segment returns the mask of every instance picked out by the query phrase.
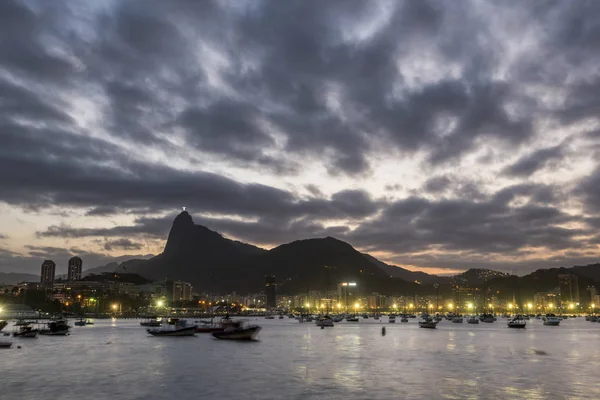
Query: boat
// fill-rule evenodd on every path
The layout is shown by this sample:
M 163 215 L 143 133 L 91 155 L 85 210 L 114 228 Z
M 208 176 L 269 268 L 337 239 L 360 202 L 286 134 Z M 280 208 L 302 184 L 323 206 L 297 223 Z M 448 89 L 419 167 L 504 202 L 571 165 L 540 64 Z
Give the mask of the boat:
M 267 315 L 266 314 L 265 319 L 274 319 L 275 317 L 271 315 Z
M 68 325 L 66 320 L 59 319 L 51 321 L 46 324 L 46 328 L 38 330 L 40 335 L 57 336 L 64 336 L 68 335 L 69 330 L 71 326 Z
M 38 335 L 38 330 L 33 328 L 31 325 L 33 323 L 27 323 L 25 324 L 21 324 L 19 327 L 18 331 L 12 333 L 14 337 L 31 338 L 36 338 Z
M 215 323 L 211 320 L 212 321 L 199 321 L 204 325 L 196 326 L 196 333 L 206 333 L 221 332 L 225 330 L 227 326 L 240 326 L 239 322 L 234 321 L 230 319 L 228 315 L 226 317 L 222 318 L 220 322 Z
M 403 316 L 401 319 L 401 323 L 407 323 L 409 322 L 407 317 Z
M 12 348 L 12 342 L 8 341 L 0 341 L 0 349 Z
M 526 322 L 520 315 L 516 315 L 512 320 L 508 321 L 507 326 L 510 328 L 525 328 L 526 326 Z
M 279 315 L 278 319 L 284 319 L 284 316 L 283 315 Z
M 234 340 L 245 341 L 256 340 L 259 333 L 262 329 L 262 327 L 255 325 L 244 326 L 242 321 L 237 321 L 236 325 L 227 326 L 225 330 L 221 332 L 213 332 L 212 334 L 216 339 L 227 340 Z
M 438 321 L 437 321 L 428 315 L 426 314 L 422 316 L 422 321 L 421 319 L 418 323 L 420 328 L 435 329 L 438 323 Z
M 473 316 L 472 316 L 468 318 L 467 321 L 468 324 L 479 324 L 479 319 L 477 317 Z
M 388 320 L 389 323 L 395 323 L 396 321 L 395 316 L 390 316 Z
M 86 324 L 86 323 L 85 319 L 81 318 L 79 320 L 74 322 L 74 325 L 77 326 L 85 326 Z
M 548 315 L 544 318 L 543 323 L 543 325 L 548 326 L 559 326 L 561 321 L 562 320 L 554 315 Z
M 8 324 L 8 321 L 2 320 L 0 320 L 0 330 L 1 332 L 3 328 L 4 329 Z
M 493 315 L 494 314 L 482 314 L 480 317 L 480 321 L 486 323 L 492 323 L 496 320 L 495 319 Z
M 88 319 L 85 321 L 85 325 L 95 325 L 95 324 L 92 320 Z
M 171 319 L 175 323 L 163 323 L 159 328 L 151 329 L 147 329 L 148 333 L 154 336 L 195 336 L 196 330 L 196 325 L 188 325 L 186 320 Z
M 326 327 L 332 327 L 334 326 L 334 322 L 332 318 L 327 315 L 325 315 L 315 321 L 315 322 L 317 326 Z
M 455 317 L 452 319 L 452 323 L 463 323 L 464 321 L 463 317 Z
M 347 316 L 346 319 L 347 322 L 359 322 L 359 318 L 356 316 Z

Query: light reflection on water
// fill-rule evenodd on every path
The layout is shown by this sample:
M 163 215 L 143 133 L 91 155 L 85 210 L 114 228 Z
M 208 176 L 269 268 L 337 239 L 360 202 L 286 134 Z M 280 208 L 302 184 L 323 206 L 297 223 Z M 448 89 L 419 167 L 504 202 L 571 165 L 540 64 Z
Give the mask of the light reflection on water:
M 41 337 L 37 339 L 9 339 L 23 348 L 0 351 L 0 396 L 1 400 L 51 398 L 70 399 L 196 399 L 201 398 L 284 399 L 420 399 L 424 398 L 459 399 L 600 399 L 600 387 L 595 383 L 600 364 L 600 325 L 579 320 L 564 320 L 559 327 L 543 327 L 541 321 L 531 319 L 525 331 L 507 329 L 504 319 L 492 324 L 469 325 L 441 322 L 436 330 L 419 329 L 414 319 L 408 324 L 387 324 L 385 318 L 380 321 L 362 321 L 358 324 L 339 324 L 333 328 L 321 330 L 313 324 L 300 324 L 293 320 L 257 320 L 263 328 L 260 342 L 250 343 L 222 342 L 205 335 L 189 338 L 150 338 L 135 320 L 97 321 L 95 326 L 74 327 L 70 337 Z M 386 326 L 386 336 L 381 335 L 381 326 Z

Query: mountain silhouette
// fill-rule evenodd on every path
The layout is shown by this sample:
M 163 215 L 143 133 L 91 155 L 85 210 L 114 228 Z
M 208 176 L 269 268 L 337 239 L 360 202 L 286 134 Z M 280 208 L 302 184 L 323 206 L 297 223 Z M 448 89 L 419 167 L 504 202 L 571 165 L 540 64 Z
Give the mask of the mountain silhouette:
M 153 280 L 180 280 L 192 283 L 197 291 L 208 290 L 212 291 L 227 290 L 227 281 L 230 279 L 235 282 L 239 266 L 246 260 L 267 251 L 258 247 L 225 238 L 220 234 L 200 225 L 196 225 L 187 211 L 183 211 L 175 219 L 171 228 L 163 253 L 144 262 L 139 262 L 134 265 L 126 265 L 128 272 L 137 273 Z M 235 284 L 231 286 L 235 288 Z

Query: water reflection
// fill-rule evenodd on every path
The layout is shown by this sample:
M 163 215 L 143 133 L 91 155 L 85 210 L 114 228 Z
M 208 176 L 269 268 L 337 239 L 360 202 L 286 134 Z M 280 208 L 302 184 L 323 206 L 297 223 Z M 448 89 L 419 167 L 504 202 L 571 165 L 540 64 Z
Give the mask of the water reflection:
M 600 399 L 600 387 L 594 383 L 600 362 L 598 343 L 600 326 L 577 320 L 566 321 L 559 329 L 549 329 L 532 320 L 524 333 L 507 329 L 504 322 L 471 326 L 442 322 L 436 330 L 420 330 L 415 322 L 387 326 L 387 336 L 381 336 L 381 323 L 361 321 L 359 325 L 338 324 L 334 328 L 321 330 L 313 324 L 299 324 L 292 320 L 258 321 L 264 328 L 259 343 L 231 343 L 214 340 L 207 336 L 192 338 L 150 338 L 136 321 L 108 320 L 89 327 L 74 328 L 72 336 L 64 338 L 41 337 L 30 341 L 18 341 L 24 348 L 2 351 L 0 391 L 23 400 L 39 399 L 39 394 L 68 400 L 81 399 L 79 388 L 84 388 L 88 398 L 114 400 L 136 398 L 147 400 L 167 398 L 189 399 L 210 398 L 304 399 L 309 398 L 338 399 L 420 399 L 424 398 L 471 399 L 567 398 Z

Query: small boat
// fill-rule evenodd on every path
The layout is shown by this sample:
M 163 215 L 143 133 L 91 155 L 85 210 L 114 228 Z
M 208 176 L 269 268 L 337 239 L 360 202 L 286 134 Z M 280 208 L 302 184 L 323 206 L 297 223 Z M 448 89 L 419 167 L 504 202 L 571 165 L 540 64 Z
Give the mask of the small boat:
M 561 319 L 553 315 L 549 315 L 544 318 L 543 325 L 548 326 L 559 326 L 561 321 Z
M 227 326 L 225 330 L 221 332 L 212 332 L 213 337 L 223 340 L 234 340 L 245 341 L 256 340 L 259 333 L 262 329 L 262 327 L 255 325 L 244 326 L 242 321 L 236 321 L 236 324 Z
M 194 325 L 188 326 L 186 320 L 171 319 L 171 321 L 175 323 L 163 323 L 159 328 L 153 329 L 147 329 L 148 333 L 154 336 L 195 336 L 196 330 L 196 326 Z
M 327 315 L 324 316 L 316 320 L 315 322 L 317 326 L 326 327 L 332 327 L 334 326 L 334 322 L 332 318 Z
M 95 324 L 92 320 L 88 319 L 85 321 L 85 325 L 95 325 Z
M 467 318 L 467 323 L 470 324 L 479 324 L 479 319 L 478 319 L 474 316 Z
M 140 322 L 140 325 L 144 327 L 158 327 L 161 325 L 161 321 L 157 318 L 159 317 L 150 317 L 144 321 Z
M 26 324 L 21 324 L 19 327 L 18 331 L 12 333 L 14 337 L 29 338 L 36 338 L 39 332 L 31 326 L 31 322 Z
M 283 315 L 279 315 L 278 319 L 284 319 L 284 316 Z
M 395 316 L 390 316 L 388 320 L 389 323 L 395 323 L 396 321 Z
M 359 318 L 355 316 L 348 316 L 350 317 L 346 317 L 346 321 L 349 322 L 359 322 Z
M 526 326 L 526 322 L 520 315 L 516 315 L 512 320 L 508 321 L 507 326 L 510 328 L 525 328 Z
M 4 349 L 11 348 L 12 346 L 12 342 L 6 341 L 0 341 L 0 349 Z
M 58 336 L 64 336 L 68 335 L 70 327 L 65 320 L 60 319 L 58 320 L 51 321 L 46 324 L 47 327 L 39 330 L 39 335 Z
M 86 323 L 85 319 L 81 318 L 79 320 L 74 322 L 74 325 L 77 326 L 85 326 L 86 324 Z
M 493 323 L 495 320 L 494 316 L 491 314 L 482 314 L 480 317 L 480 321 L 486 323 Z
M 418 323 L 420 328 L 433 329 L 435 329 L 438 323 L 438 321 L 437 321 L 428 315 L 424 314 L 421 319 Z
M 463 317 L 454 317 L 452 320 L 453 323 L 463 323 L 464 321 Z
M 271 315 L 267 315 L 266 317 L 265 315 L 265 319 L 274 319 L 275 317 Z
M 401 323 L 407 323 L 409 322 L 407 317 L 402 317 L 401 319 Z

